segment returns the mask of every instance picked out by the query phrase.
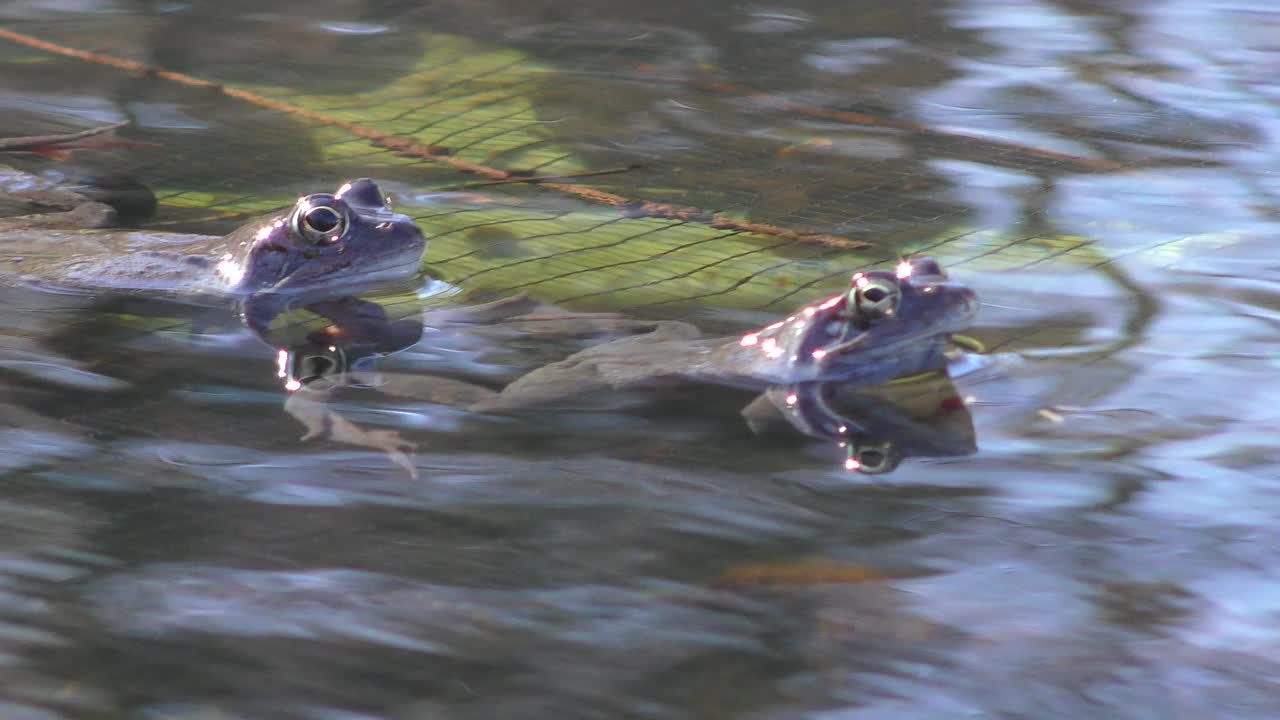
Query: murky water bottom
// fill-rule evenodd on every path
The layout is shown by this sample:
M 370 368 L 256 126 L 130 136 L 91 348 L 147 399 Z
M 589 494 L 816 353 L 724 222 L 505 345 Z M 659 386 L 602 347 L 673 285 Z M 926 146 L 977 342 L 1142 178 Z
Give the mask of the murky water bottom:
M 947 31 L 977 36 L 1000 51 L 960 80 L 912 96 L 952 123 L 965 111 L 1022 140 L 1061 144 L 1051 99 L 1029 100 L 1076 61 L 1135 68 L 1126 87 L 1085 83 L 1062 91 L 1110 134 L 1188 134 L 1164 150 L 1198 154 L 1183 167 L 1061 180 L 1046 194 L 989 170 L 952 189 L 981 215 L 1018 215 L 1026 200 L 1073 232 L 1098 234 L 1118 248 L 1130 240 L 1233 231 L 1235 241 L 1154 267 L 1135 258 L 1114 263 L 1124 278 L 955 269 L 985 301 L 974 336 L 992 341 L 1011 329 L 1051 328 L 1049 339 L 1007 347 L 957 367 L 955 384 L 973 416 L 980 451 L 972 457 L 908 460 L 890 476 L 848 474 L 828 443 L 758 440 L 736 414 L 750 395 L 700 388 L 653 405 L 631 397 L 588 411 L 488 417 L 417 401 L 356 394 L 343 400 L 348 418 L 411 439 L 417 480 L 380 451 L 298 440 L 305 429 L 284 411 L 271 349 L 234 328 L 197 337 L 147 333 L 130 341 L 60 298 L 23 291 L 6 295 L 0 330 L 0 665 L 0 718 L 823 718 L 1273 718 L 1280 715 L 1280 544 L 1272 531 L 1280 514 L 1276 318 L 1280 303 L 1280 261 L 1272 244 L 1270 80 L 1257 77 L 1276 52 L 1240 29 L 1276 24 L 1266 4 L 1164 2 L 1133 15 L 1029 3 L 954 3 L 940 14 Z M 890 41 L 869 44 L 838 11 L 816 4 L 736 9 L 723 36 L 703 17 L 680 28 L 747 68 L 769 66 L 736 43 L 808 48 L 806 66 L 832 88 L 862 72 L 894 78 L 919 58 L 955 50 L 918 7 L 858 16 Z M 511 377 L 570 348 L 519 341 L 494 355 L 491 382 Z M 393 360 L 407 373 L 459 368 L 428 339 Z M 1183 107 L 1195 108 L 1204 126 L 1166 120 Z M 55 345 L 45 331 L 88 320 Z M 910 19 L 925 31 L 891 32 Z

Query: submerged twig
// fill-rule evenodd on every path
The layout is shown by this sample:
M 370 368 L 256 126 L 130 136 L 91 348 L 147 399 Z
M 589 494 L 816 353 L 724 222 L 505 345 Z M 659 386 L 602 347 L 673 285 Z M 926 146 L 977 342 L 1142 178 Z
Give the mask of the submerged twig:
M 643 167 L 637 163 L 622 167 L 602 170 L 560 175 L 539 176 L 535 175 L 522 176 L 517 173 L 511 173 L 511 177 L 504 179 L 455 185 L 439 188 L 439 192 L 448 192 L 475 189 L 503 185 L 524 183 L 535 184 L 593 177 L 624 173 Z
M 40 154 L 64 154 L 73 149 L 84 149 L 73 144 L 88 138 L 103 136 L 129 124 L 129 120 L 113 124 L 101 126 L 78 132 L 4 138 L 0 138 L 0 152 L 24 152 Z
M 252 92 L 115 56 L 82 50 L 43 40 L 0 27 L 0 38 L 31 48 L 194 88 L 205 89 L 263 108 L 329 127 L 339 128 L 378 147 L 406 157 L 412 157 L 505 183 L 512 180 L 511 172 L 454 156 L 449 148 L 419 142 L 411 138 L 394 135 L 369 126 Z M 626 217 L 662 219 L 703 224 L 717 229 L 770 236 L 845 250 L 868 248 L 871 242 L 824 233 L 794 230 L 768 224 L 735 219 L 722 214 L 678 205 L 632 199 L 615 193 L 565 182 L 544 180 L 537 183 L 539 187 L 592 202 L 616 208 Z

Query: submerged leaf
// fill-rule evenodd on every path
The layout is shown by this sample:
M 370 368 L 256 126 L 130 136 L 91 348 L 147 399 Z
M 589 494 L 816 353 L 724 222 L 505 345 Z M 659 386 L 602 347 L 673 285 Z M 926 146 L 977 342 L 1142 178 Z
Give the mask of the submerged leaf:
M 591 180 L 482 188 L 480 192 L 430 192 L 430 188 L 512 177 L 556 177 L 600 171 L 556 133 L 556 119 L 540 114 L 540 100 L 557 81 L 557 72 L 514 49 L 495 47 L 448 35 L 426 34 L 420 39 L 425 52 L 409 73 L 359 93 L 316 95 L 281 87 L 228 88 L 224 91 L 258 106 L 272 108 L 311 129 L 306 145 L 317 156 L 305 159 L 331 172 L 335 183 L 348 177 L 373 176 L 393 189 L 396 208 L 416 219 L 429 241 L 423 268 L 432 275 L 471 290 L 505 293 L 523 290 L 540 299 L 578 306 L 638 307 L 673 304 L 782 310 L 842 288 L 850 272 L 896 262 L 903 255 L 928 252 L 946 267 L 964 266 L 966 270 L 1088 270 L 1121 255 L 1132 263 L 1166 265 L 1204 243 L 1203 238 L 1163 239 L 1146 247 L 1105 248 L 1096 239 L 1038 231 L 1023 236 L 946 224 L 947 217 L 913 223 L 869 247 L 781 227 L 750 224 L 745 217 L 625 199 L 630 186 L 641 197 L 676 203 L 694 187 L 653 188 L 608 177 L 608 191 L 592 189 Z M 296 176 L 278 191 L 171 190 L 157 193 L 168 210 L 227 215 L 260 213 L 290 204 L 300 191 Z M 258 185 L 289 176 L 290 168 L 277 160 L 264 163 Z M 709 176 L 694 174 L 685 179 L 703 184 Z

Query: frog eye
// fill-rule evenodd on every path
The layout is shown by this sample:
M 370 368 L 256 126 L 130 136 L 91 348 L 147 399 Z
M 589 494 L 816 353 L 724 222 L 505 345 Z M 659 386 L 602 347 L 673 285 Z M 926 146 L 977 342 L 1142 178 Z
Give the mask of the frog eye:
M 346 230 L 349 219 L 344 208 L 336 206 L 334 200 L 326 196 L 313 196 L 300 201 L 291 218 L 292 228 L 297 235 L 311 244 L 318 245 L 332 244 L 342 237 Z
M 856 317 L 862 321 L 873 322 L 894 315 L 901 299 L 901 289 L 896 282 L 888 278 L 870 277 L 864 275 L 855 278 L 853 285 L 849 292 L 849 306 Z

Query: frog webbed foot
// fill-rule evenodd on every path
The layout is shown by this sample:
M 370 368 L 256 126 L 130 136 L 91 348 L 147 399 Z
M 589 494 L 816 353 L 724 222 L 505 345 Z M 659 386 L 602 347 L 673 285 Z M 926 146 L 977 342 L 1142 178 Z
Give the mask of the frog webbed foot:
M 352 425 L 362 436 L 359 443 L 348 440 L 342 441 L 377 449 L 381 449 L 393 463 L 407 471 L 412 479 L 419 479 L 419 474 L 411 456 L 416 450 L 417 444 L 406 440 L 401 437 L 398 431 L 390 430 L 363 430 Z
M 407 471 L 413 479 L 418 479 L 418 473 L 410 455 L 416 450 L 416 444 L 404 439 L 398 431 L 382 429 L 366 430 L 344 418 L 328 406 L 327 401 L 336 386 L 327 379 L 322 379 L 302 387 L 289 396 L 283 408 L 306 428 L 302 441 L 325 440 L 382 451 L 393 463 Z

